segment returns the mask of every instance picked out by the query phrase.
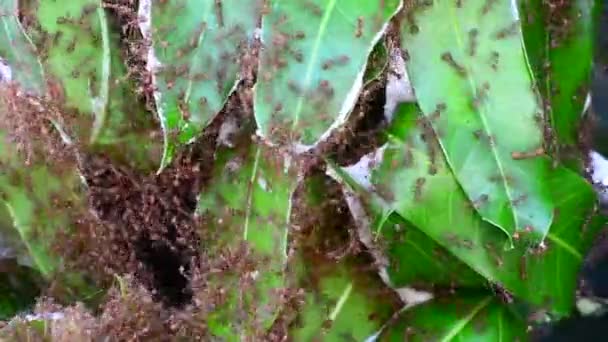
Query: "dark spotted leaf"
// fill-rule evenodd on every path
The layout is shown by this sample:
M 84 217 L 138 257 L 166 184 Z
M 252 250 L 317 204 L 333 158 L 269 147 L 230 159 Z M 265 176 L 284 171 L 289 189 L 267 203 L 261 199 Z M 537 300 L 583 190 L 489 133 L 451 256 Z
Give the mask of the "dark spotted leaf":
M 45 55 L 44 67 L 48 77 L 54 88 L 60 89 L 55 96 L 60 94 L 64 96 L 65 106 L 77 110 L 87 117 L 94 118 L 92 128 L 81 135 L 90 134 L 90 139 L 93 143 L 98 137 L 106 122 L 109 97 L 111 66 L 111 50 L 110 35 L 106 14 L 98 0 L 79 0 L 67 2 L 59 2 L 51 0 L 41 0 L 37 6 L 33 15 L 40 28 L 44 34 L 38 34 L 39 38 L 36 43 L 41 54 Z
M 402 313 L 398 322 L 387 329 L 378 340 L 383 341 L 471 341 L 475 340 L 490 341 L 515 341 L 527 339 L 526 322 L 517 316 L 502 303 L 488 295 L 458 295 L 453 297 L 436 300 L 413 308 Z
M 382 281 L 376 276 L 368 272 L 359 271 L 354 260 L 344 260 L 336 264 L 326 260 L 322 262 L 314 263 L 310 259 L 301 271 L 302 277 L 310 277 L 316 280 L 309 286 L 305 287 L 305 304 L 299 311 L 296 325 L 291 329 L 290 334 L 294 341 L 310 341 L 316 339 L 327 341 L 364 341 L 377 333 L 396 310 L 399 302 L 389 290 L 383 287 Z
M 254 0 L 182 0 L 161 2 L 149 1 L 140 3 L 140 15 L 146 13 L 151 22 L 139 23 L 153 43 L 148 59 L 149 66 L 153 69 L 157 91 L 155 95 L 157 109 L 165 135 L 165 146 L 163 166 L 169 162 L 176 146 L 190 141 L 211 121 L 224 105 L 240 77 L 240 67 L 254 67 L 240 64 L 248 62 L 242 56 L 249 48 L 261 15 L 262 1 Z
M 13 221 L 8 210 L 4 204 L 0 204 L 0 262 L 4 260 L 16 260 L 19 265 L 30 266 L 33 264 L 26 247 L 20 237 L 18 232 L 13 227 Z
M 0 131 L 0 164 L 2 168 L 0 175 L 0 196 L 12 219 L 14 227 L 17 231 L 31 259 L 32 267 L 36 268 L 44 277 L 49 277 L 61 262 L 52 251 L 52 245 L 56 233 L 70 224 L 70 211 L 62 210 L 61 205 L 69 206 L 82 204 L 82 198 L 79 187 L 80 181 L 75 169 L 60 170 L 40 163 L 27 164 L 23 161 L 22 156 L 7 140 L 7 136 Z M 6 107 L 0 106 L 1 111 Z
M 0 97 L 0 116 L 3 123 L 0 127 L 0 163 L 2 167 L 0 174 L 0 192 L 22 241 L 32 260 L 32 265 L 48 278 L 62 262 L 51 250 L 55 235 L 59 229 L 70 229 L 77 211 L 85 206 L 80 177 L 71 158 L 70 138 L 65 132 L 76 133 L 76 139 L 94 140 L 101 146 L 127 142 L 122 149 L 111 149 L 110 154 L 120 155 L 123 160 L 127 159 L 141 169 L 150 169 L 150 162 L 155 140 L 149 138 L 149 130 L 154 128 L 149 121 L 141 120 L 140 114 L 145 114 L 137 105 L 127 104 L 125 95 L 131 91 L 124 79 L 126 71 L 117 48 L 118 34 L 109 30 L 104 10 L 99 7 L 99 2 L 74 1 L 67 4 L 45 0 L 28 9 L 20 8 L 23 19 L 30 23 L 27 28 L 41 55 L 45 56 L 43 66 L 47 72 L 43 74 L 39 60 L 29 58 L 34 50 L 15 50 L 31 44 L 27 35 L 13 30 L 20 27 L 14 16 L 13 1 L 1 4 L 11 7 L 2 18 L 6 25 L 0 39 L 10 39 L 13 56 L 8 59 L 14 82 L 2 87 Z M 29 72 L 33 78 L 38 73 L 41 78 L 34 83 L 23 81 L 19 75 Z M 117 99 L 108 101 L 101 99 L 111 94 Z M 81 115 L 65 115 L 76 109 Z M 99 96 L 90 92 L 92 88 L 99 89 Z M 98 72 L 108 79 L 101 81 Z M 14 63 L 15 56 L 23 56 Z M 23 90 L 30 90 L 29 94 L 23 94 Z M 65 272 L 66 277 L 72 276 L 69 272 Z M 8 33 L 16 33 L 9 38 Z
M 329 130 L 344 123 L 356 100 L 363 83 L 363 76 L 369 55 L 384 31 L 388 21 L 401 5 L 398 0 L 357 2 L 336 0 L 323 0 L 283 1 L 271 0 L 269 4 L 269 13 L 264 16 L 262 26 L 262 39 L 264 47 L 260 55 L 260 65 L 255 93 L 255 114 L 260 134 L 273 142 L 312 145 L 327 135 Z
M 43 64 L 46 74 L 46 81 L 49 85 L 48 94 L 61 107 L 64 124 L 73 138 L 86 144 L 90 142 L 96 148 L 108 152 L 117 158 L 127 162 L 140 169 L 148 170 L 152 167 L 157 167 L 162 153 L 162 141 L 150 138 L 158 129 L 151 116 L 135 98 L 135 85 L 127 76 L 127 72 L 120 49 L 120 27 L 113 24 L 108 18 L 109 10 L 102 7 L 101 2 L 93 0 L 77 0 L 66 3 L 49 0 L 43 0 L 29 11 L 24 13 L 28 19 L 40 25 L 30 25 L 28 30 L 35 38 L 33 40 L 41 54 L 45 56 Z M 77 115 L 67 115 L 67 111 L 76 111 Z M 124 148 L 113 148 L 120 143 Z
M 516 8 L 508 1 L 471 0 L 467 1 L 436 1 L 413 8 L 409 20 L 403 20 L 402 43 L 409 53 L 407 68 L 417 98 L 426 120 L 420 123 L 425 125 L 427 139 L 436 134 L 440 144 L 435 153 L 439 154 L 443 151 L 456 178 L 483 219 L 501 228 L 509 237 L 526 230 L 531 230 L 530 236 L 538 243 L 544 239 L 552 222 L 554 206 L 545 180 L 548 174 L 549 163 L 543 157 L 542 112 L 526 60 Z
M 212 234 L 207 240 L 213 242 L 204 247 L 212 257 L 229 259 L 229 255 L 239 255 L 243 260 L 243 269 L 230 265 L 236 273 L 228 275 L 221 273 L 211 278 L 211 282 L 228 290 L 228 304 L 224 305 L 209 319 L 212 332 L 219 337 L 232 339 L 245 335 L 252 336 L 254 329 L 268 329 L 276 318 L 282 305 L 279 292 L 284 286 L 284 270 L 287 259 L 287 234 L 289 222 L 291 196 L 296 184 L 296 178 L 284 164 L 281 154 L 268 148 L 251 144 L 246 144 L 234 150 L 227 149 L 220 152 L 211 184 L 199 197 L 199 212 L 208 224 L 205 228 Z M 240 309 L 247 313 L 240 321 Z

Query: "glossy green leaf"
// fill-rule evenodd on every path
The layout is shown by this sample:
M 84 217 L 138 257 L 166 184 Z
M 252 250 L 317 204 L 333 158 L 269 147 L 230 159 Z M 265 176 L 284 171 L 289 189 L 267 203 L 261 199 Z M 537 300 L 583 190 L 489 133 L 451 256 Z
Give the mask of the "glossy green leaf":
M 353 2 L 339 0 L 285 1 L 271 0 L 269 4 L 269 13 L 264 16 L 262 24 L 262 39 L 264 47 L 260 54 L 260 63 L 254 101 L 255 114 L 260 134 L 272 142 L 311 145 L 328 134 L 329 130 L 345 122 L 362 86 L 365 68 L 371 51 L 385 29 L 388 21 L 402 4 L 398 0 Z
M 413 286 L 417 288 L 432 288 L 436 286 L 446 287 L 455 286 L 473 288 L 481 288 L 485 286 L 485 279 L 415 226 L 403 219 L 400 215 L 393 213 L 385 220 L 380 220 L 383 226 L 375 230 L 380 237 L 377 241 L 383 248 L 390 262 L 387 272 L 392 283 L 402 286 Z
M 550 104 L 548 114 L 557 139 L 560 145 L 576 146 L 578 139 L 578 125 L 590 84 L 593 59 L 594 29 L 594 0 L 577 0 L 556 4 L 551 10 L 548 5 L 538 1 L 520 0 L 520 6 L 524 20 L 523 28 L 526 50 L 532 65 L 537 75 L 537 80 L 542 94 L 546 101 Z
M 416 125 L 416 117 L 412 116 L 411 107 L 402 106 L 382 158 L 381 162 L 373 172 L 370 179 L 375 195 L 370 197 L 369 192 L 357 186 L 368 202 L 378 201 L 386 214 L 395 211 L 459 259 L 491 282 L 500 284 L 517 296 L 531 304 L 547 306 L 548 310 L 559 315 L 568 314 L 573 304 L 576 276 L 589 242 L 595 236 L 598 226 L 585 223 L 594 206 L 595 194 L 583 178 L 565 168 L 558 168 L 545 179 L 556 203 L 558 215 L 547 236 L 544 249 L 528 242 L 525 236 L 531 232 L 520 232 L 514 248 L 510 248 L 509 238 L 480 218 L 441 156 L 436 156 L 434 164 L 430 159 L 433 140 L 423 141 L 421 135 L 423 131 Z M 433 176 L 426 173 L 431 164 L 438 170 Z M 405 285 L 392 280 L 396 287 Z M 380 234 L 388 234 L 385 228 Z
M 398 323 L 391 326 L 377 341 L 439 341 L 445 342 L 452 341 L 515 341 L 527 339 L 526 322 L 513 314 L 505 305 L 489 296 L 471 295 L 456 295 L 458 296 L 433 301 L 406 311 L 400 316 Z
M 143 170 L 151 158 L 150 154 L 155 141 L 149 137 L 150 123 L 137 114 L 145 114 L 140 108 L 127 102 L 125 95 L 131 91 L 124 79 L 126 71 L 117 48 L 119 37 L 117 32 L 111 32 L 99 1 L 73 1 L 68 4 L 52 1 L 42 1 L 31 10 L 22 13 L 28 21 L 39 22 L 40 26 L 31 23 L 28 27 L 40 52 L 43 67 L 47 69 L 46 79 L 52 86 L 47 89 L 41 86 L 31 99 L 7 99 L 16 103 L 6 106 L 3 100 L 1 111 L 10 111 L 13 118 L 35 115 L 41 116 L 49 113 L 32 113 L 30 108 L 23 108 L 20 102 L 37 101 L 49 94 L 59 107 L 59 111 L 77 109 L 82 115 L 62 118 L 68 123 L 67 131 L 77 133 L 77 137 L 85 140 L 97 140 L 101 145 L 125 143 L 125 148 L 111 150 L 111 154 L 120 154 Z M 42 155 L 54 149 L 63 149 L 62 142 L 43 142 L 59 145 L 53 146 L 43 146 L 29 133 L 20 133 L 19 139 L 27 139 L 38 149 L 33 161 L 24 157 L 7 138 L 6 133 L 13 139 L 18 132 L 2 132 L 0 147 L 0 160 L 3 168 L 0 174 L 0 191 L 12 217 L 14 224 L 32 259 L 33 264 L 45 277 L 50 277 L 61 261 L 50 250 L 57 229 L 69 229 L 77 206 L 85 206 L 76 167 L 68 161 L 55 160 L 50 164 Z M 16 76 L 29 70 L 33 78 L 40 67 L 39 60 L 30 61 L 27 51 L 23 51 L 22 64 L 17 64 L 13 71 Z M 33 117 L 32 125 L 47 125 L 46 119 L 54 119 L 50 117 Z M 10 46 L 21 46 L 30 39 L 24 34 Z M 6 28 L 12 21 L 14 29 L 18 23 L 13 17 L 2 16 Z M 24 123 L 17 120 L 10 129 L 23 130 Z M 29 86 L 17 78 L 19 87 Z M 71 205 L 72 210 L 66 210 L 60 205 Z M 49 127 L 34 127 L 43 130 L 53 129 Z M 111 94 L 115 98 L 110 102 L 107 97 Z M 9 2 L 5 1 L 2 6 L 8 6 Z
M 11 226 L 19 240 L 18 244 L 11 245 L 16 251 L 19 263 L 33 268 L 41 273 L 45 280 L 53 279 L 62 293 L 57 292 L 57 298 L 85 300 L 81 295 L 89 295 L 97 290 L 84 280 L 81 275 L 65 268 L 60 256 L 55 250 L 57 240 L 55 235 L 61 230 L 68 230 L 72 227 L 75 217 L 81 214 L 86 205 L 81 186 L 81 181 L 74 165 L 69 161 L 59 158 L 55 155 L 46 155 L 54 147 L 41 145 L 40 141 L 33 140 L 29 141 L 35 148 L 31 153 L 18 150 L 13 142 L 8 137 L 7 133 L 0 129 L 0 205 L 4 206 L 0 212 L 1 216 L 6 212 L 10 216 Z M 7 110 L 18 111 L 19 107 L 5 106 L 10 102 L 4 97 L 0 97 L 0 113 Z M 52 125 L 38 128 L 52 131 Z M 13 98 L 18 102 L 26 99 Z
M 245 256 L 251 267 L 246 275 L 237 273 L 235 277 L 219 275 L 211 280 L 224 288 L 228 289 L 229 304 L 221 307 L 212 317 L 209 323 L 213 333 L 223 338 L 236 338 L 244 334 L 252 337 L 252 329 L 268 329 L 275 319 L 281 307 L 280 297 L 277 292 L 284 287 L 284 270 L 287 259 L 287 235 L 291 205 L 291 197 L 296 185 L 296 178 L 283 162 L 281 154 L 267 148 L 253 144 L 247 144 L 235 150 L 225 150 L 219 153 L 214 176 L 209 187 L 199 197 L 199 212 L 209 224 L 205 227 L 213 234 L 208 240 L 213 242 L 203 248 L 213 257 L 218 257 L 229 251 L 236 252 L 244 242 L 249 249 Z M 254 287 L 246 287 L 239 279 L 253 282 Z M 241 320 L 234 317 L 240 317 L 241 309 L 249 313 Z
M 224 105 L 239 78 L 241 63 L 246 63 L 242 57 L 254 37 L 254 33 L 259 21 L 262 6 L 262 2 L 257 0 L 229 0 L 225 1 L 205 0 L 183 0 L 177 1 L 153 2 L 151 9 L 142 8 L 145 12 L 151 10 L 151 37 L 153 44 L 153 55 L 159 64 L 155 74 L 156 85 L 158 92 L 156 98 L 157 108 L 165 133 L 166 146 L 163 161 L 163 167 L 169 162 L 174 152 L 176 144 L 190 142 L 211 121 Z
M 520 14 L 522 31 L 525 47 L 526 54 L 531 67 L 534 74 L 537 85 L 541 92 L 545 89 L 544 78 L 546 74 L 544 67 L 549 42 L 546 24 L 546 17 L 544 11 L 543 3 L 538 1 L 530 0 L 518 0 L 518 9 Z
M 45 91 L 44 74 L 34 45 L 20 23 L 17 16 L 17 0 L 0 0 L 0 58 L 4 59 L 8 64 L 11 70 L 12 80 L 18 82 L 21 88 L 42 95 Z
M 509 236 L 531 228 L 534 241 L 541 242 L 545 237 L 553 218 L 554 208 L 546 181 L 549 166 L 546 158 L 533 158 L 542 152 L 542 126 L 537 121 L 542 109 L 537 99 L 522 43 L 521 32 L 515 9 L 510 1 L 496 1 L 474 0 L 461 2 L 441 0 L 416 8 L 413 16 L 416 28 L 411 30 L 409 20 L 404 20 L 402 32 L 403 46 L 407 48 L 410 57 L 407 68 L 418 101 L 428 121 L 427 135 L 437 134 L 441 147 L 436 153 L 444 152 L 451 168 L 471 202 L 476 203 L 476 209 L 485 220 L 499 227 Z

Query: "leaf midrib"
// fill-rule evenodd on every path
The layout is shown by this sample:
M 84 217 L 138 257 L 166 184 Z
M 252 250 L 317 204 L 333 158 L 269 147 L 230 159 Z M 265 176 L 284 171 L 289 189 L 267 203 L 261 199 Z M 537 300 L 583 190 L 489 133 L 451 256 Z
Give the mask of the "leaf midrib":
M 488 296 L 482 300 L 471 310 L 469 314 L 462 319 L 458 320 L 440 341 L 443 342 L 449 342 L 461 332 L 474 318 L 481 310 L 489 304 L 492 299 L 492 296 Z
M 353 289 L 353 283 L 349 282 L 346 286 L 339 298 L 335 306 L 328 317 L 330 321 L 335 321 L 338 316 L 341 312 L 345 304 L 349 298 L 351 293 Z
M 194 50 L 190 59 L 190 65 L 188 78 L 188 82 L 186 90 L 184 94 L 184 102 L 189 103 L 190 96 L 192 91 L 194 66 L 198 59 L 198 53 L 202 48 L 202 43 L 206 36 L 208 31 L 208 21 L 211 10 L 208 8 L 204 15 L 202 22 L 204 24 L 203 29 L 198 38 L 197 42 L 197 46 L 195 50 Z
M 248 241 L 248 234 L 250 218 L 252 214 L 252 206 L 255 180 L 257 179 L 257 175 L 259 166 L 259 161 L 261 154 L 261 149 L 257 147 L 255 156 L 254 163 L 249 181 L 247 187 L 248 187 L 247 191 L 246 206 L 246 213 L 244 225 L 243 230 L 243 240 Z
M 109 31 L 104 9 L 100 6 L 96 10 L 100 25 L 102 46 L 101 74 L 101 82 L 98 96 L 97 98 L 101 101 L 101 105 L 98 109 L 94 101 L 92 107 L 95 117 L 93 125 L 93 131 L 90 138 L 92 144 L 96 142 L 104 126 L 107 116 L 107 108 L 109 93 L 109 84 L 111 72 L 111 56 Z
M 513 217 L 516 231 L 519 227 L 519 222 L 518 217 L 512 204 L 514 198 L 508 185 L 506 175 L 502 164 L 498 155 L 496 147 L 492 144 L 489 144 L 492 155 L 495 161 L 502 180 L 504 190 L 506 195 L 509 200 L 508 204 L 511 209 L 510 211 Z M 461 36 L 462 31 L 454 13 L 454 7 L 449 6 L 449 9 L 451 13 L 450 17 L 451 17 L 454 28 L 454 34 L 458 49 L 462 52 L 465 51 Z M 486 107 L 485 103 L 482 101 L 481 105 L 484 110 L 480 109 L 474 110 L 478 115 L 484 130 L 489 136 L 492 136 L 492 131 L 487 122 L 485 117 Z M 477 96 L 476 80 L 467 72 L 467 80 L 474 96 Z M 511 235 L 507 230 L 507 229 L 497 222 L 492 222 L 492 220 L 482 215 L 482 217 L 498 227 L 506 233 L 511 240 Z M 470 64 L 465 62 L 463 63 Z
M 304 92 L 303 94 L 299 94 L 298 99 L 294 113 L 294 118 L 291 129 L 292 134 L 294 132 L 298 123 L 303 106 L 306 90 L 307 92 L 311 82 L 315 64 L 319 52 L 322 38 L 326 32 L 327 27 L 329 20 L 337 2 L 337 0 L 330 0 L 330 1 L 325 10 L 312 48 L 309 62 L 306 71 L 302 88 Z

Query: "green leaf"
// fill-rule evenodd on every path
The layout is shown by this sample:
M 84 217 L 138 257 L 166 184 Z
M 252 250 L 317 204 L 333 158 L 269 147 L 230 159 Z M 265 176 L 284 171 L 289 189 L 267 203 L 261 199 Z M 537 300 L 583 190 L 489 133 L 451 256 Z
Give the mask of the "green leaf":
M 587 93 L 590 85 L 593 57 L 595 0 L 576 0 L 557 5 L 552 10 L 544 3 L 531 1 L 523 2 L 520 7 L 532 16 L 532 20 L 525 21 L 523 26 L 526 48 L 532 64 L 536 72 L 539 85 L 544 97 L 550 104 L 548 113 L 559 145 L 575 146 L 578 141 L 578 127 Z
M 398 0 L 353 2 L 337 0 L 287 1 L 270 0 L 269 13 L 264 16 L 262 25 L 264 49 L 260 52 L 260 63 L 254 101 L 255 114 L 260 134 L 273 142 L 312 145 L 328 134 L 329 130 L 345 122 L 362 86 L 364 73 L 368 57 L 384 31 L 388 21 L 402 5 Z
M 355 263 L 343 261 L 337 264 L 327 261 L 314 264 L 308 262 L 306 266 L 308 276 L 318 278 L 312 288 L 306 287 L 305 304 L 300 310 L 295 324 L 291 330 L 290 335 L 294 341 L 310 341 L 318 338 L 324 341 L 364 341 L 379 331 L 383 323 L 389 319 L 395 310 L 397 301 L 391 301 L 382 288 L 382 283 L 379 278 L 356 270 Z
M 241 270 L 236 271 L 235 277 L 220 274 L 216 277 L 212 277 L 212 282 L 228 290 L 229 304 L 223 306 L 214 314 L 209 323 L 213 333 L 219 336 L 237 338 L 244 333 L 248 336 L 252 336 L 252 329 L 268 329 L 275 320 L 282 305 L 278 291 L 284 287 L 284 270 L 287 259 L 287 235 L 291 205 L 291 197 L 296 185 L 297 180 L 284 163 L 281 154 L 268 148 L 254 144 L 247 144 L 235 150 L 225 150 L 219 153 L 213 178 L 209 188 L 204 190 L 199 199 L 199 212 L 208 224 L 206 228 L 213 235 L 206 240 L 211 242 L 205 249 L 211 257 L 220 257 L 227 252 L 236 252 L 244 242 L 248 248 L 245 257 L 250 266 L 240 274 Z M 241 310 L 248 312 L 243 321 L 239 320 Z M 253 281 L 253 288 L 242 285 Z M 245 307 L 240 306 L 243 300 Z
M 388 62 L 389 58 L 385 40 L 380 40 L 374 47 L 369 56 L 367 63 L 366 69 L 363 77 L 363 81 L 364 85 L 365 85 L 375 80 L 379 79 L 388 66 Z
M 36 48 L 23 28 L 17 17 L 17 0 L 0 0 L 0 57 L 5 59 L 11 69 L 12 79 L 18 82 L 22 89 L 34 92 L 36 94 L 43 94 L 45 91 L 44 75 L 40 61 L 38 60 Z
M 551 65 L 551 71 L 550 75 L 552 88 L 550 97 L 552 122 L 560 143 L 575 146 L 578 141 L 578 125 L 584 105 L 587 91 L 590 85 L 590 78 L 593 62 L 593 40 L 594 36 L 593 15 L 594 0 L 575 0 L 572 4 L 564 19 L 573 22 L 569 28 L 571 31 L 563 38 L 553 37 L 558 45 L 549 49 L 549 58 Z
M 545 241 L 546 249 L 538 248 L 525 239 L 526 232 L 520 233 L 520 238 L 515 241 L 515 248 L 509 248 L 511 242 L 506 236 L 479 217 L 448 167 L 444 158 L 436 157 L 433 164 L 430 159 L 433 140 L 424 141 L 421 137 L 422 129 L 416 126 L 416 120 L 411 111 L 412 106 L 402 106 L 395 119 L 397 124 L 392 130 L 380 164 L 372 173 L 370 181 L 373 187 L 373 195 L 357 186 L 368 202 L 379 202 L 384 211 L 381 215 L 395 211 L 418 228 L 428 236 L 489 281 L 500 284 L 515 295 L 532 304 L 547 306 L 548 310 L 559 315 L 567 315 L 572 307 L 577 273 L 590 240 L 595 236 L 598 226 L 595 222 L 590 225 L 586 224 L 586 218 L 594 209 L 595 195 L 588 183 L 578 175 L 564 168 L 558 168 L 545 179 L 555 201 L 558 214 Z M 427 170 L 432 163 L 437 171 L 434 175 L 428 175 Z M 405 264 L 407 260 L 399 260 L 390 264 Z M 395 287 L 407 285 L 391 280 Z M 391 234 L 384 228 L 381 235 Z M 399 274 L 394 271 L 388 274 Z
M 521 19 L 522 17 L 521 25 L 526 54 L 538 85 L 539 89 L 544 89 L 544 80 L 547 70 L 543 67 L 546 60 L 549 40 L 546 24 L 546 18 L 542 2 L 530 0 L 518 0 L 518 7 Z
M 7 210 L 13 225 L 17 232 L 35 268 L 48 278 L 56 265 L 56 259 L 50 255 L 50 247 L 47 243 L 50 236 L 39 236 L 43 239 L 37 239 L 32 236 L 44 228 L 37 229 L 35 221 L 46 215 L 42 208 L 48 208 L 49 203 L 43 203 L 37 208 L 35 201 L 40 200 L 44 201 L 49 194 L 59 188 L 60 180 L 50 175 L 47 167 L 43 165 L 27 165 L 20 157 L 13 143 L 9 143 L 7 132 L 0 129 L 0 164 L 2 168 L 0 175 L 0 199 L 1 203 Z M 45 90 L 44 75 L 36 50 L 29 37 L 21 25 L 17 17 L 17 1 L 3 0 L 0 4 L 0 22 L 2 30 L 0 32 L 0 55 L 6 59 L 12 72 L 13 78 L 21 89 L 28 90 L 38 96 L 44 95 Z M 18 110 L 8 104 L 7 99 L 0 98 L 0 112 L 7 113 Z M 9 91 L 1 96 L 14 96 Z M 4 120 L 8 118 L 3 115 Z
M 156 98 L 158 112 L 163 125 L 166 143 L 162 166 L 168 165 L 176 145 L 191 141 L 211 121 L 224 105 L 239 79 L 240 64 L 244 62 L 241 56 L 253 38 L 262 5 L 259 0 L 185 0 L 177 1 L 154 2 L 151 9 L 151 37 L 153 44 L 153 54 L 160 64 L 155 73 L 156 84 L 158 91 Z
M 363 341 L 377 333 L 383 325 L 402 304 L 395 292 L 386 286 L 378 275 L 376 268 L 371 266 L 372 260 L 364 253 L 359 253 L 349 248 L 354 241 L 349 231 L 354 228 L 351 213 L 341 209 L 344 204 L 339 198 L 341 191 L 335 181 L 320 172 L 310 174 L 301 182 L 294 196 L 294 209 L 293 225 L 298 228 L 290 231 L 290 237 L 293 241 L 294 251 L 288 265 L 290 288 L 303 290 L 303 296 L 298 298 L 303 303 L 292 313 L 296 316 L 290 325 L 289 336 L 293 341 Z M 287 314 L 293 309 L 286 307 Z
M 146 109 L 144 104 L 134 99 L 134 93 L 137 85 L 128 75 L 127 69 L 121 57 L 121 51 L 118 47 L 119 36 L 113 29 L 110 33 L 111 46 L 110 83 L 109 96 L 106 108 L 107 114 L 103 126 L 99 128 L 99 132 L 93 147 L 112 157 L 113 161 L 122 162 L 134 169 L 147 173 L 158 168 L 162 158 L 164 142 L 160 137 L 160 130 L 157 123 Z
M 383 341 L 440 341 L 444 342 L 453 341 L 514 341 L 527 339 L 526 322 L 513 314 L 507 307 L 490 296 L 470 295 L 459 295 L 455 297 L 436 300 L 409 310 L 403 313 L 398 323 L 388 329 L 378 340 Z
M 41 273 L 47 280 L 56 276 L 55 271 L 62 268 L 62 274 L 56 278 L 78 278 L 78 276 L 63 268 L 62 261 L 55 251 L 56 233 L 71 226 L 75 217 L 79 215 L 86 205 L 81 186 L 81 181 L 74 165 L 54 155 L 41 157 L 42 153 L 47 153 L 53 148 L 49 146 L 34 150 L 32 155 L 25 158 L 22 151 L 18 151 L 16 147 L 9 139 L 4 131 L 0 130 L 0 203 L 4 207 L 0 214 L 8 212 L 12 226 L 23 246 L 14 245 L 24 250 L 17 250 L 19 257 Z M 60 284 L 65 285 L 68 292 L 79 292 L 85 288 L 75 281 L 65 282 L 61 279 Z M 5 99 L 0 97 L 0 111 L 13 110 L 20 110 L 20 108 L 7 107 Z M 49 163 L 47 158 L 53 158 L 54 163 Z M 29 141 L 34 145 L 40 143 L 36 141 Z M 17 102 L 27 100 L 20 98 Z M 24 251 L 27 258 L 22 257 Z M 42 130 L 46 128 L 38 127 Z
M 4 203 L 0 203 L 0 262 L 6 260 L 15 259 L 19 265 L 31 267 L 33 263 L 31 257 L 27 248 L 21 239 L 19 233 L 14 227 L 12 218 L 8 209 Z
M 383 226 L 376 230 L 380 237 L 376 242 L 384 248 L 390 262 L 387 272 L 392 283 L 404 286 L 414 286 L 418 288 L 433 288 L 433 286 L 440 286 L 447 287 L 456 285 L 460 287 L 479 288 L 485 286 L 485 279 L 415 226 L 403 219 L 400 215 L 393 213 L 385 220 L 379 222 Z
M 160 161 L 163 142 L 150 138 L 152 132 L 158 129 L 140 101 L 133 101 L 135 85 L 127 76 L 127 72 L 120 49 L 119 27 L 107 18 L 106 10 L 101 7 L 101 2 L 94 0 L 76 0 L 67 4 L 50 0 L 43 0 L 24 14 L 29 20 L 39 23 L 40 27 L 31 24 L 28 29 L 32 35 L 40 53 L 49 83 L 49 94 L 58 105 L 63 117 L 65 131 L 84 143 L 90 142 L 94 148 L 107 152 L 117 159 L 121 159 L 142 170 L 149 170 L 153 163 L 155 169 Z M 112 148 L 121 143 L 122 148 Z M 76 115 L 65 115 L 74 111 Z
M 413 17 L 417 28 L 412 30 L 405 19 L 402 31 L 403 44 L 409 51 L 408 72 L 418 101 L 427 119 L 427 135 L 437 135 L 443 151 L 458 181 L 483 219 L 499 227 L 509 236 L 531 228 L 534 241 L 541 242 L 546 235 L 553 218 L 553 205 L 546 183 L 549 165 L 545 158 L 532 158 L 542 153 L 542 126 L 537 121 L 543 110 L 537 100 L 522 44 L 521 32 L 516 13 L 509 1 L 493 1 L 475 0 L 458 2 L 442 0 L 415 9 Z
M 111 47 L 109 30 L 105 12 L 101 7 L 100 0 L 78 0 L 66 2 L 59 2 L 52 0 L 41 0 L 36 9 L 35 16 L 44 34 L 40 37 L 50 37 L 49 40 L 38 42 L 40 51 L 45 56 L 43 64 L 52 82 L 63 91 L 66 108 L 74 108 L 83 114 L 92 116 L 94 120 L 92 130 L 78 135 L 90 134 L 90 139 L 93 143 L 101 132 L 107 117 L 107 108 L 109 97 L 111 66 Z M 83 130 L 87 126 L 83 127 L 75 127 Z
M 26 166 L 19 160 L 11 146 L 6 143 L 4 136 L 0 136 L 0 163 L 3 167 L 3 171 L 0 175 L 0 198 L 9 211 L 15 228 L 18 232 L 33 262 L 33 266 L 40 271 L 43 276 L 50 277 L 60 261 L 52 251 L 52 243 L 58 230 L 70 224 L 70 213 L 55 206 L 61 203 L 71 203 L 76 206 L 81 197 L 77 195 L 79 180 L 75 171 L 68 171 L 62 174 L 44 165 L 36 164 Z M 21 172 L 25 169 L 29 172 Z

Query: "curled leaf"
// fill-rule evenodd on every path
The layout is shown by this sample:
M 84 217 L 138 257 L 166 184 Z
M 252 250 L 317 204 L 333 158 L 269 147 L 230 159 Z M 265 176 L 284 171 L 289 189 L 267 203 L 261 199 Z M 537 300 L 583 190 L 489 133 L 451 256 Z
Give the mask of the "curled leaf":
M 383 148 L 384 153 L 369 177 L 368 185 L 346 175 L 345 180 L 359 190 L 362 197 L 367 198 L 368 207 L 385 217 L 392 212 L 396 212 L 453 255 L 492 283 L 498 283 L 516 296 L 530 303 L 546 306 L 549 311 L 561 315 L 567 314 L 572 307 L 576 284 L 576 275 L 583 260 L 583 256 L 601 223 L 588 217 L 593 211 L 595 196 L 589 185 L 578 175 L 564 168 L 557 168 L 546 181 L 552 192 L 559 214 L 542 245 L 530 244 L 526 237 L 531 231 L 523 231 L 513 239 L 514 247 L 510 249 L 511 242 L 509 238 L 480 218 L 441 155 L 433 154 L 432 149 L 437 149 L 436 142 L 422 140 L 423 130 L 416 126 L 416 120 L 406 106 L 402 106 L 390 135 L 388 144 Z M 397 268 L 388 272 L 395 287 L 405 286 L 408 278 L 401 275 Z M 379 240 L 399 236 L 394 226 L 392 232 L 384 227 L 381 231 L 371 232 L 380 236 Z M 390 267 L 397 267 L 407 262 L 399 257 L 407 254 L 389 254 Z M 430 167 L 436 169 L 432 175 L 427 174 Z
M 552 222 L 554 206 L 545 180 L 549 171 L 548 160 L 544 158 L 542 108 L 538 101 L 522 44 L 521 31 L 517 10 L 510 1 L 438 1 L 412 8 L 411 20 L 404 20 L 402 28 L 402 41 L 409 54 L 408 72 L 420 106 L 425 116 L 419 121 L 427 140 L 437 136 L 440 146 L 434 154 L 444 153 L 453 172 L 470 200 L 483 219 L 499 227 L 509 236 L 529 229 L 536 243 L 544 239 Z

